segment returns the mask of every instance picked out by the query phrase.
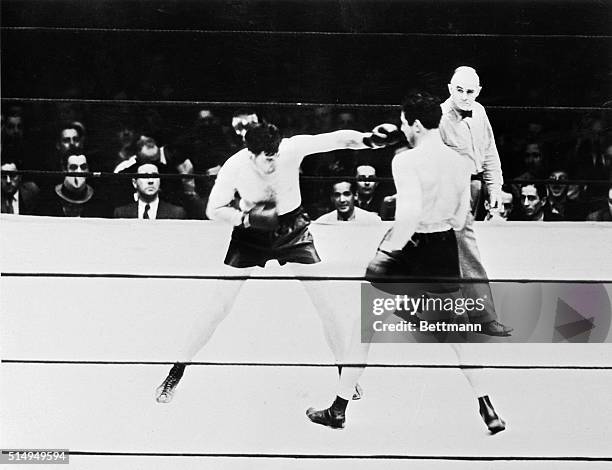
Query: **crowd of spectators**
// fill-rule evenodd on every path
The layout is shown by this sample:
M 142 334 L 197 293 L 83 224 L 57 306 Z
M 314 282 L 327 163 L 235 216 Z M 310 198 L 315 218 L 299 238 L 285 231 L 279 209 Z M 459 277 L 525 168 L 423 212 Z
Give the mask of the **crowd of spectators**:
M 226 159 L 241 148 L 246 130 L 251 123 L 265 119 L 278 125 L 285 135 L 310 134 L 346 128 L 365 131 L 381 122 L 395 122 L 397 111 L 355 111 L 325 106 L 299 109 L 272 108 L 264 112 L 252 110 L 136 107 L 99 107 L 92 111 L 79 104 L 59 103 L 45 108 L 14 104 L 2 109 L 1 171 L 32 170 L 71 172 L 69 176 L 37 174 L 2 174 L 2 213 L 33 215 L 87 217 L 205 219 L 207 198 L 217 173 Z M 477 211 L 477 220 L 612 221 L 612 135 L 604 112 L 590 112 L 554 128 L 547 119 L 529 121 L 524 129 L 509 126 L 503 119 L 493 123 L 506 181 L 503 208 L 491 212 L 485 202 Z M 343 150 L 306 158 L 301 168 L 303 203 L 312 218 L 329 223 L 352 221 L 367 223 L 393 219 L 395 210 L 395 190 L 391 178 L 390 163 L 398 148 L 356 152 Z M 566 180 L 589 180 L 593 183 L 565 184 Z M 133 178 L 132 174 L 154 174 L 150 177 Z

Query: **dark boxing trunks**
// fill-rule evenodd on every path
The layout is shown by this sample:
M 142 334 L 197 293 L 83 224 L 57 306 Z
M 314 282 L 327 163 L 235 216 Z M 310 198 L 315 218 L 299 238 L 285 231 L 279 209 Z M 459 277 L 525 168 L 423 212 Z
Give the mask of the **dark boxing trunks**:
M 240 226 L 234 228 L 231 240 L 224 263 L 234 267 L 243 268 L 257 266 L 263 267 L 268 260 L 277 260 L 282 265 L 289 262 L 304 264 L 312 264 L 321 262 L 314 245 L 312 234 L 307 230 L 311 219 L 301 206 L 296 209 L 279 217 L 279 226 L 274 232 L 266 232 Z
M 447 281 L 437 281 L 430 278 L 458 278 L 460 274 L 457 245 L 454 231 L 426 233 L 415 233 L 410 241 L 402 250 L 388 251 L 384 249 L 385 241 L 389 239 L 392 233 L 392 227 L 384 236 L 374 257 L 369 264 L 366 273 L 366 279 L 378 290 L 394 295 L 406 295 L 413 298 L 426 297 L 433 295 L 445 297 L 459 291 L 459 282 Z M 397 310 L 394 314 L 408 322 L 414 322 L 422 317 L 419 311 L 416 317 Z
M 374 258 L 370 261 L 366 273 L 366 279 L 382 290 L 387 291 L 383 283 L 402 283 L 400 289 L 404 290 L 413 288 L 417 291 L 426 288 L 431 292 L 448 292 L 457 290 L 457 283 L 427 282 L 428 278 L 458 278 L 460 274 L 457 245 L 454 230 L 429 233 L 415 233 L 411 240 L 402 250 L 394 251 L 385 251 L 383 247 L 386 241 L 391 237 L 393 227 L 384 236 Z M 407 282 L 409 278 L 420 278 L 419 284 Z

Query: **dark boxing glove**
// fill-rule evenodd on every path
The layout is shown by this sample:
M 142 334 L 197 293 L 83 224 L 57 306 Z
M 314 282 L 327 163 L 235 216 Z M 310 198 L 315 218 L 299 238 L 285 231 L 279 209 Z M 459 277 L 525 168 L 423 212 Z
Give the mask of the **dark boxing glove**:
M 269 202 L 256 204 L 245 216 L 243 222 L 244 226 L 252 228 L 256 230 L 265 231 L 275 231 L 279 226 L 279 219 L 275 204 Z
M 375 127 L 369 135 L 363 139 L 363 143 L 370 148 L 381 148 L 398 144 L 406 141 L 404 133 L 396 126 L 392 124 L 384 123 L 386 124 L 381 124 Z

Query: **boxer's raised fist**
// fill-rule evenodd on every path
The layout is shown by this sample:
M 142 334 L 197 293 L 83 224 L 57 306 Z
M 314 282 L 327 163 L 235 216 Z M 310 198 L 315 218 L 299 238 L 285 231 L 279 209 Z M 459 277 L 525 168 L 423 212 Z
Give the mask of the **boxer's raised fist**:
M 363 141 L 365 145 L 371 148 L 381 148 L 398 144 L 399 143 L 405 141 L 405 137 L 402 131 L 395 125 L 386 123 L 377 126 L 365 137 Z

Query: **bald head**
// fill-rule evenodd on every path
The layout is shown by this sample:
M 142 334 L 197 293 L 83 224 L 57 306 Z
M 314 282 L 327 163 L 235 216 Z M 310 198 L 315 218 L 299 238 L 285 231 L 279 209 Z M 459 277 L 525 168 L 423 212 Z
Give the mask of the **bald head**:
M 454 84 L 458 83 L 471 86 L 480 86 L 480 80 L 478 75 L 475 69 L 471 67 L 465 66 L 460 66 L 455 70 L 450 83 Z
M 475 70 L 471 67 L 465 66 L 460 66 L 455 71 L 448 86 L 451 100 L 456 108 L 466 111 L 472 110 L 473 105 L 481 90 L 479 77 Z

